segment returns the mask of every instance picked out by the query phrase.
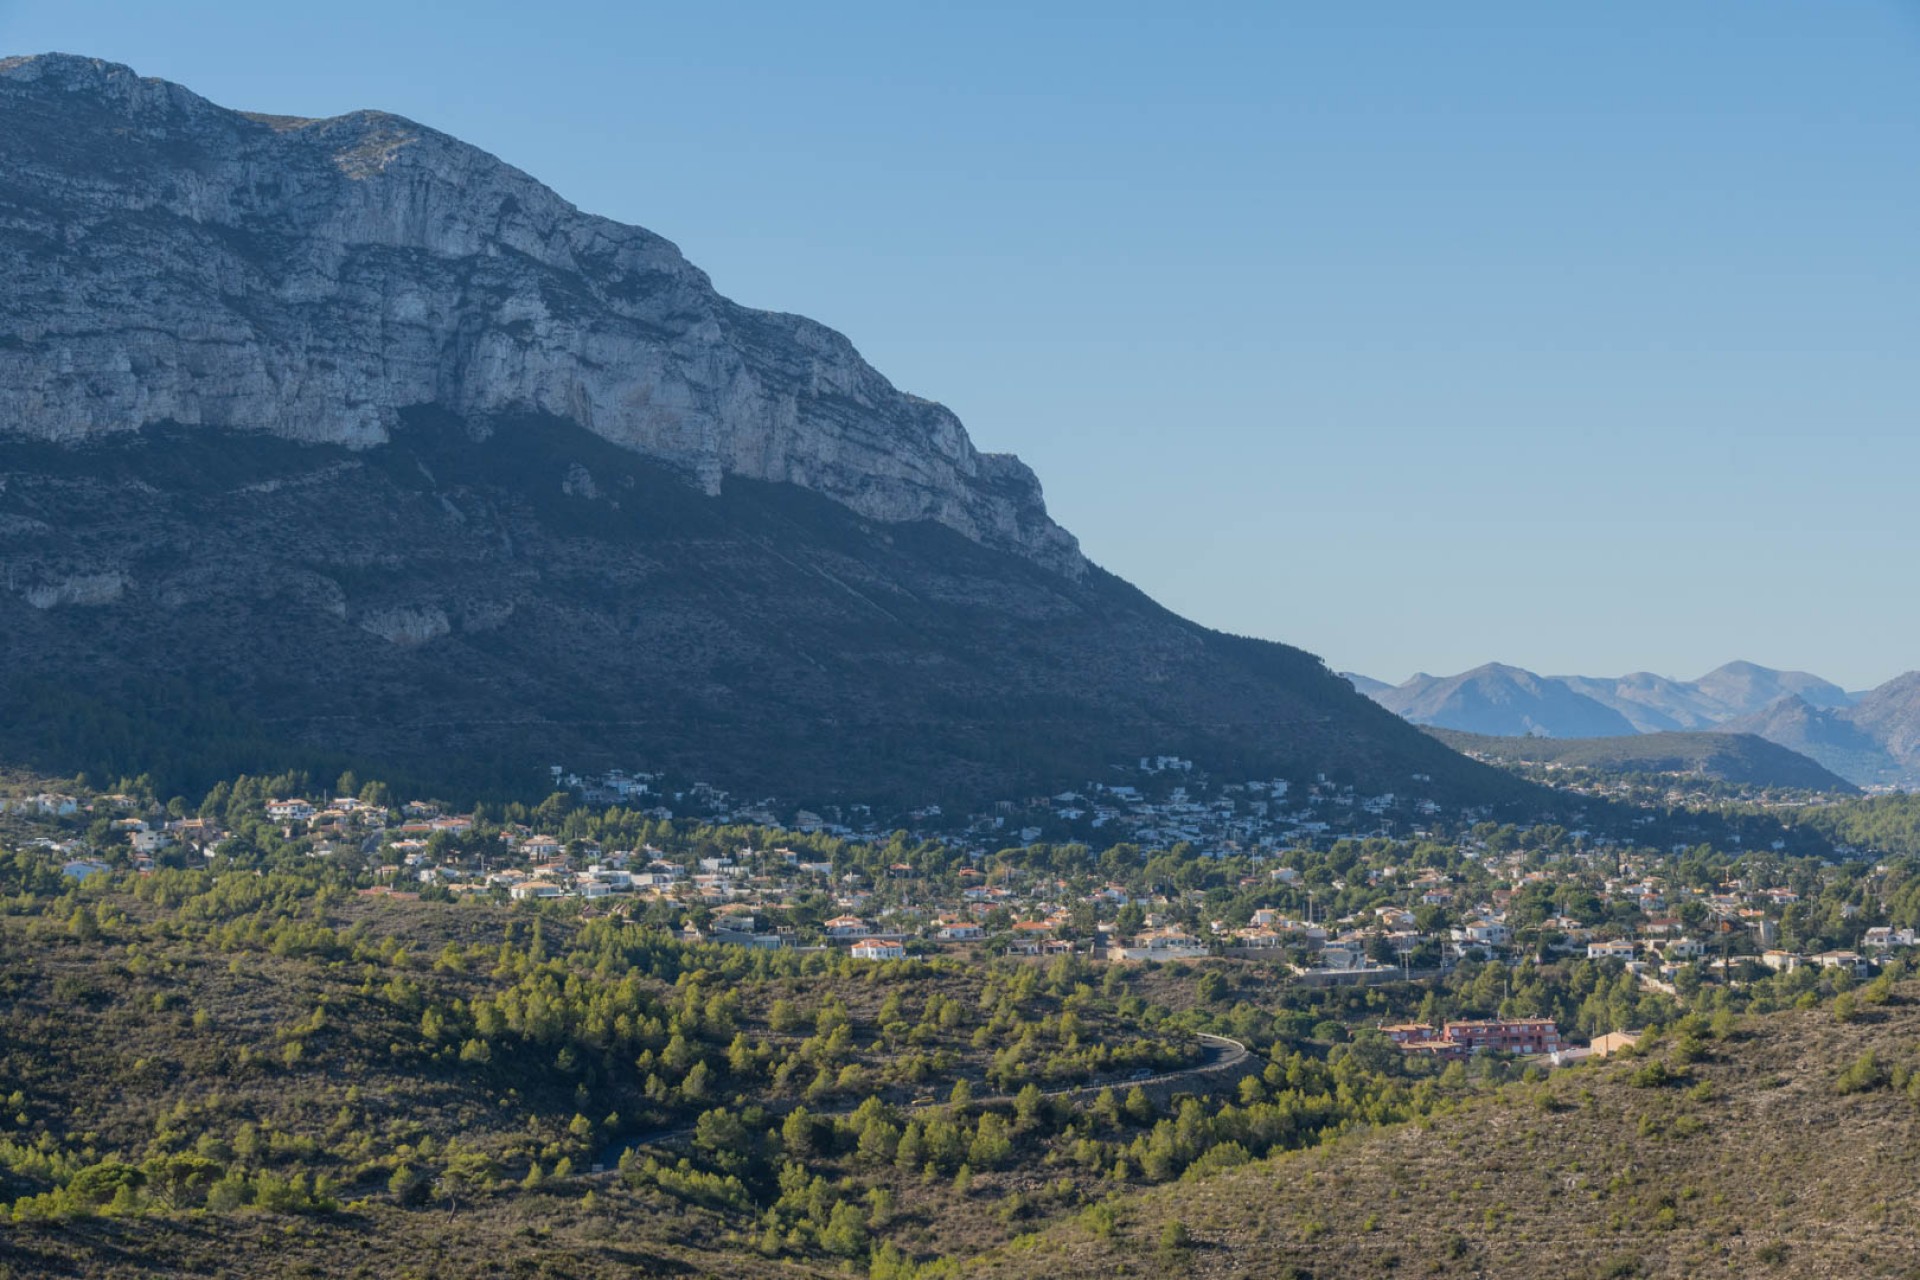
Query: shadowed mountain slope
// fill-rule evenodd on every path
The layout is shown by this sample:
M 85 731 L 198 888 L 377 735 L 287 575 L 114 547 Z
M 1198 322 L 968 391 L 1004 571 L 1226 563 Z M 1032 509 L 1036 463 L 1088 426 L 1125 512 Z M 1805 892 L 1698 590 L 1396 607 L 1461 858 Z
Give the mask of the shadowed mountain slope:
M 0 513 L 18 532 L 5 559 L 30 588 L 0 597 L 10 662 L 0 676 L 0 748 L 59 768 L 175 766 L 196 775 L 278 759 L 365 760 L 488 785 L 550 762 L 658 767 L 791 799 L 1000 795 L 1051 780 L 1082 780 L 1138 754 L 1173 751 L 1246 776 L 1336 774 L 1381 789 L 1420 790 L 1410 775 L 1428 773 L 1438 790 L 1511 797 L 1519 788 L 1375 707 L 1303 651 L 1196 627 L 1098 569 L 1071 578 L 930 523 L 879 525 L 794 486 L 739 481 L 709 498 L 658 466 L 563 423 L 500 424 L 482 441 L 453 419 L 425 417 L 370 451 L 170 428 L 83 447 L 0 444 Z

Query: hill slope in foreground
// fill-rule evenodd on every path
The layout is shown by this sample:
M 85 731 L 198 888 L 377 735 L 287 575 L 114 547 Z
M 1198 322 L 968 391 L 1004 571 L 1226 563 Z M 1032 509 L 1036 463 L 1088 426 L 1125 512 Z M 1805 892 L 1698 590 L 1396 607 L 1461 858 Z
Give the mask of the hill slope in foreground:
M 1717 732 L 1666 732 L 1605 738 L 1551 739 L 1532 737 L 1497 737 L 1429 727 L 1428 732 L 1454 749 L 1487 761 L 1520 764 L 1556 764 L 1611 773 L 1684 774 L 1736 784 L 1857 795 L 1860 789 L 1810 758 L 1753 734 Z
M 1080 1275 L 1357 1278 L 1397 1275 L 1503 1277 L 1912 1276 L 1920 1243 L 1920 1170 L 1912 1156 L 1920 1114 L 1907 1073 L 1920 1065 L 1920 1015 L 1909 983 L 1902 1003 L 1844 1025 L 1825 1007 L 1750 1019 L 1727 1038 L 1644 1043 L 1642 1055 L 1555 1073 L 1540 1083 L 1514 1085 L 1422 1124 L 1363 1133 L 1187 1184 L 1151 1190 L 1121 1209 L 1109 1235 L 1075 1222 L 976 1262 L 967 1275 L 1004 1280 Z

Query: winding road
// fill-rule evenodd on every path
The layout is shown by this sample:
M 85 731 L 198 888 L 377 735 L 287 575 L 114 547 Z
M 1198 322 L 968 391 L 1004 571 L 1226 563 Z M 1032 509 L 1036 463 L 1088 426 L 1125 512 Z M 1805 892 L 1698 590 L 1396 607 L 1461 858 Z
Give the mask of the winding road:
M 1196 1037 L 1206 1054 L 1200 1061 L 1188 1067 L 1135 1079 L 1123 1079 L 1068 1086 L 1043 1091 L 1043 1097 L 1053 1098 L 1097 1095 L 1101 1090 L 1165 1085 L 1212 1074 L 1229 1076 L 1252 1056 L 1245 1043 L 1226 1037 L 1196 1032 Z M 689 1124 L 616 1141 L 603 1149 L 591 1173 L 604 1177 L 617 1175 L 619 1160 L 628 1152 L 646 1146 L 663 1146 L 692 1137 L 696 1126 Z M 849 1115 L 867 1100 L 863 1097 L 857 1101 L 810 1113 L 819 1120 Z M 974 1105 L 1013 1102 L 1013 1094 L 991 1094 L 975 1097 Z M 909 1102 L 904 1109 L 910 1115 L 946 1105 L 936 1101 Z M 777 1121 L 790 1113 L 791 1109 L 769 1116 Z

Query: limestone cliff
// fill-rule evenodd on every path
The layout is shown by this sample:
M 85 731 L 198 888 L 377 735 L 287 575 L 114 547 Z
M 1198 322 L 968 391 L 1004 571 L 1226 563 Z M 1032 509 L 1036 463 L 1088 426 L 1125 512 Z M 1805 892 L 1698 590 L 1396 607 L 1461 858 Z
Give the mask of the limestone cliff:
M 387 441 L 405 409 L 431 407 L 459 415 L 483 433 L 492 420 L 532 414 L 573 421 L 606 440 L 682 471 L 711 495 L 730 477 L 799 484 L 880 522 L 934 521 L 1077 578 L 1085 569 L 1073 538 L 1048 518 L 1034 474 L 1013 456 L 979 453 L 951 411 L 893 388 L 840 334 L 802 317 L 753 310 L 725 300 L 671 243 L 645 230 L 585 214 L 530 177 L 480 150 L 407 120 L 373 111 L 317 120 L 245 114 L 217 106 L 183 88 L 98 60 L 53 55 L 0 60 L 0 433 L 73 443 L 163 423 L 264 432 L 292 440 L 362 449 Z

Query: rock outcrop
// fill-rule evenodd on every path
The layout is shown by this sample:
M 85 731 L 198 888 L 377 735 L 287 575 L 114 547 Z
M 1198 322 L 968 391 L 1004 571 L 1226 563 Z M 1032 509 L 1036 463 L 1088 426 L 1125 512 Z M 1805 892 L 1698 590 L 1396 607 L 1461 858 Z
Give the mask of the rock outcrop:
M 459 415 L 481 432 L 500 417 L 539 415 L 575 422 L 607 440 L 680 470 L 711 495 L 731 477 L 799 484 L 880 522 L 932 521 L 1075 577 L 1085 570 L 1073 538 L 1048 518 L 1034 474 L 1014 457 L 978 452 L 951 411 L 893 388 L 840 334 L 802 317 L 753 310 L 725 300 L 670 242 L 645 230 L 585 214 L 530 177 L 478 149 L 402 118 L 370 111 L 319 121 L 227 111 L 180 87 L 98 60 L 49 54 L 0 62 L 0 432 L 71 443 L 164 423 L 265 432 L 292 440 L 367 448 L 388 440 L 406 408 L 432 406 Z

